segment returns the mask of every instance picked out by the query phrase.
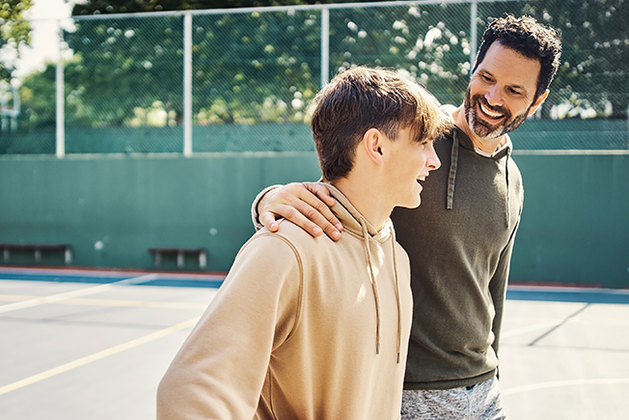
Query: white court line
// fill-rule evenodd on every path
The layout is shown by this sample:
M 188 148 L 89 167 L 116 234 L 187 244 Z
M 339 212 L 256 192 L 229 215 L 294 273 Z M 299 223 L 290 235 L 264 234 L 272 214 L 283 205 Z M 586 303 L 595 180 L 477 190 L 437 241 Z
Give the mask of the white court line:
M 7 304 L 0 306 L 0 313 L 5 313 L 11 311 L 35 306 L 43 304 L 57 302 L 78 297 L 94 294 L 106 291 L 110 289 L 115 285 L 129 285 L 138 284 L 159 278 L 155 273 L 142 276 L 136 277 L 119 281 L 81 289 L 73 291 L 61 293 L 54 295 L 35 298 L 24 301 Z
M 561 324 L 565 320 L 561 319 L 558 320 L 540 323 L 501 333 L 500 337 L 501 339 L 508 338 L 530 332 L 542 329 L 546 329 L 550 327 L 555 327 Z
M 111 299 L 97 299 L 73 298 L 55 302 L 55 304 L 68 305 L 96 306 L 117 307 L 157 308 L 186 309 L 192 309 L 207 308 L 207 303 L 166 302 Z M 20 302 L 37 298 L 37 296 L 7 295 L 0 294 L 0 301 Z
M 606 379 L 584 379 L 570 380 L 547 382 L 533 384 L 511 388 L 501 391 L 501 396 L 506 396 L 524 392 L 532 391 L 551 388 L 579 385 L 606 385 L 629 384 L 629 378 L 620 378 L 616 379 L 612 378 Z
M 87 364 L 155 340 L 163 337 L 178 331 L 195 325 L 201 317 L 197 317 L 173 326 L 130 341 L 76 360 L 46 371 L 15 382 L 0 388 L 0 395 L 22 388 Z

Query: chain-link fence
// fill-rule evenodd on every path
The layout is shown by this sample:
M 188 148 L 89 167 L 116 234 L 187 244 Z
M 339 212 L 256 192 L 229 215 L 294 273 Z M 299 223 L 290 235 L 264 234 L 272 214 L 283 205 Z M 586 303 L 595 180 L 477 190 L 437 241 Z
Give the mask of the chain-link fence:
M 59 156 L 72 153 L 176 153 L 314 150 L 308 123 L 307 106 L 317 91 L 335 74 L 356 64 L 392 68 L 428 87 L 442 103 L 462 104 L 479 38 L 488 22 L 507 13 L 531 15 L 561 30 L 564 46 L 561 67 L 542 110 L 512 134 L 517 149 L 629 149 L 629 31 L 629 3 L 621 0 L 595 1 L 552 0 L 536 1 L 443 1 L 393 2 L 177 12 L 159 12 L 142 14 L 74 17 L 72 28 L 62 32 L 62 47 L 72 50 L 72 58 L 23 79 L 18 100 L 5 88 L 0 154 L 55 153 Z

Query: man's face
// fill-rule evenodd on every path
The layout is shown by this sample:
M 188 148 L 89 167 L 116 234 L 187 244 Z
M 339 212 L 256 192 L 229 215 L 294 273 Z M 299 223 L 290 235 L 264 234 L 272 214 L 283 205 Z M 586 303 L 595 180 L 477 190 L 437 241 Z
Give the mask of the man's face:
M 420 194 L 423 188 L 419 181 L 428 176 L 430 171 L 437 169 L 441 165 L 434 149 L 433 140 L 424 140 L 420 142 L 413 138 L 411 129 L 407 128 L 399 131 L 397 139 L 391 142 L 391 162 L 387 173 L 390 198 L 393 205 L 403 207 L 414 208 L 420 205 L 421 201 Z
M 499 137 L 514 130 L 525 121 L 528 115 L 532 114 L 543 101 L 544 94 L 534 101 L 541 65 L 538 60 L 528 58 L 512 49 L 505 47 L 496 41 L 489 48 L 483 60 L 473 74 L 467 90 L 464 107 L 466 120 L 474 133 L 481 138 L 491 139 Z

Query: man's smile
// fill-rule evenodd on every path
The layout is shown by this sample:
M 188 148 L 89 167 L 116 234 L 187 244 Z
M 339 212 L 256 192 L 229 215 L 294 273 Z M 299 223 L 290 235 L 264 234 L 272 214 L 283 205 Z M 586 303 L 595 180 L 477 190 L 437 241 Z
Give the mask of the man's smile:
M 487 107 L 482 101 L 478 101 L 481 112 L 492 119 L 499 119 L 504 117 L 504 114 L 497 112 L 494 111 Z

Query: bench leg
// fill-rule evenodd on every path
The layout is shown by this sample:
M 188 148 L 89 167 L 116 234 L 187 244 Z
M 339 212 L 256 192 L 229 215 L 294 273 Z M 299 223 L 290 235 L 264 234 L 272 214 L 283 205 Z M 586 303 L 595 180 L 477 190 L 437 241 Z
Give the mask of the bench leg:
M 199 256 L 199 266 L 201 269 L 205 269 L 207 266 L 207 256 L 205 251 L 200 251 Z
M 10 258 L 10 252 L 8 248 L 4 248 L 3 256 L 4 258 L 4 262 L 8 262 Z
M 160 267 L 161 265 L 161 253 L 158 251 L 156 251 L 155 254 L 155 265 L 156 267 Z
M 177 255 L 177 267 L 179 268 L 183 268 L 184 266 L 184 253 L 183 251 L 179 251 Z

